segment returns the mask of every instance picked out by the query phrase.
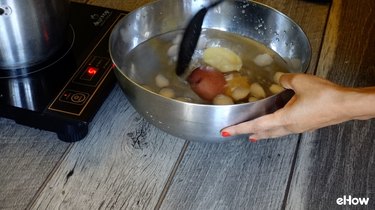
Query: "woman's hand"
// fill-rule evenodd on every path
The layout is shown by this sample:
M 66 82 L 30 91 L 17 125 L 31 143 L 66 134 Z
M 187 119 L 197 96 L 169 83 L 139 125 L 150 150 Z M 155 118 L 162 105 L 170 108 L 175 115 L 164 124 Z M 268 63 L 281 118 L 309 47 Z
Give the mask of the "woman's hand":
M 300 133 L 339 123 L 353 119 L 367 119 L 375 116 L 375 108 L 373 108 L 375 101 L 375 88 L 346 88 L 338 85 L 316 76 L 305 74 L 283 74 L 280 79 L 280 84 L 285 88 L 294 90 L 295 94 L 287 104 L 281 109 L 271 114 L 260 117 L 253 120 L 249 121 L 225 128 L 221 132 L 222 136 L 231 136 L 241 134 L 250 134 L 249 141 L 255 141 L 261 139 L 278 137 L 294 133 Z

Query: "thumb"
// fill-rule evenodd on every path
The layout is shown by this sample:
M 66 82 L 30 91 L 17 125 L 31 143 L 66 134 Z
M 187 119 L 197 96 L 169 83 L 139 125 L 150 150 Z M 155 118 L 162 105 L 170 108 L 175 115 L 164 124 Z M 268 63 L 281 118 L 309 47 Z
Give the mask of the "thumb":
M 299 74 L 293 73 L 287 73 L 282 75 L 281 74 L 279 81 L 280 85 L 287 89 L 293 89 L 294 85 L 293 84 L 293 79 Z

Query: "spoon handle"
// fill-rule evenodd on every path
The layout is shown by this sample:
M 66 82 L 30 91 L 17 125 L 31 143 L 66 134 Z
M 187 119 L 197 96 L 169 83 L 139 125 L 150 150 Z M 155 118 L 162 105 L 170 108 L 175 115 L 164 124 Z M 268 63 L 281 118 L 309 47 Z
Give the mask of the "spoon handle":
M 184 73 L 188 66 L 194 53 L 196 47 L 202 30 L 202 26 L 204 19 L 205 16 L 209 9 L 210 9 L 223 2 L 225 0 L 220 0 L 213 3 L 208 6 L 201 9 L 195 14 L 189 22 L 184 32 L 183 37 L 181 41 L 178 54 L 178 58 L 176 66 L 176 73 L 179 77 L 180 76 Z

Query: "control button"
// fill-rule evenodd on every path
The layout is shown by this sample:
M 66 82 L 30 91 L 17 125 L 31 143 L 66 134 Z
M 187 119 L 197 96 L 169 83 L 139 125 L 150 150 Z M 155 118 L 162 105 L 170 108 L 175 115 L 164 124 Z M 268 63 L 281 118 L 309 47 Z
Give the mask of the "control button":
M 71 100 L 72 102 L 77 103 L 81 103 L 85 101 L 86 99 L 86 95 L 82 93 L 76 93 L 72 95 Z
M 59 99 L 60 101 L 73 104 L 80 105 L 84 104 L 87 99 L 88 99 L 89 95 L 88 93 L 76 91 L 74 90 L 66 89 L 61 95 Z

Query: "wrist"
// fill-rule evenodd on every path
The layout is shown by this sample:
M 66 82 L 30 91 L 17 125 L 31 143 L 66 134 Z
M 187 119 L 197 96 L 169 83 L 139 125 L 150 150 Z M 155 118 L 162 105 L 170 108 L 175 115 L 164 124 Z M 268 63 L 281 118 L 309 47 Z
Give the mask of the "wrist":
M 347 116 L 348 120 L 365 120 L 370 119 L 375 117 L 375 90 L 374 86 L 369 88 L 344 88 L 341 92 L 343 95 L 344 100 L 342 105 L 343 105 L 341 110 L 346 113 L 343 115 Z

